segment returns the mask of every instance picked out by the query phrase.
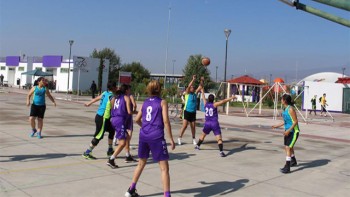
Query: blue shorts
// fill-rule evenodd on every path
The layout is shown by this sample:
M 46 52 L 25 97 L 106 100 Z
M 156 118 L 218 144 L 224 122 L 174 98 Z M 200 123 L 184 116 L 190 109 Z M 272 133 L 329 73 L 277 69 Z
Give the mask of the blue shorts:
M 159 139 L 159 140 L 148 142 L 139 141 L 138 156 L 141 159 L 147 159 L 149 158 L 149 154 L 150 152 L 152 153 L 152 157 L 154 161 L 160 161 L 169 160 L 169 156 L 165 139 Z
M 218 122 L 213 122 L 209 121 L 211 122 L 207 121 L 209 122 L 205 122 L 203 130 L 203 131 L 207 136 L 212 130 L 215 136 L 220 135 L 221 135 L 221 130 L 220 126 Z

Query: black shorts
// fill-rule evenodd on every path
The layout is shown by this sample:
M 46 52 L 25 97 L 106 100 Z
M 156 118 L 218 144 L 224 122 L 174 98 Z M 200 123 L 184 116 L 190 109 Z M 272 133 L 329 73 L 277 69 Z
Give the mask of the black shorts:
M 36 105 L 32 104 L 31 107 L 30 112 L 30 116 L 33 117 L 37 117 L 43 119 L 44 117 L 44 116 L 46 109 L 46 105 Z
M 321 106 L 321 112 L 326 112 L 326 107 L 322 105 Z
M 184 119 L 190 122 L 192 122 L 196 121 L 196 112 L 189 112 L 185 110 L 184 113 Z
M 115 130 L 113 128 L 111 124 L 110 119 L 105 119 L 104 117 L 97 114 L 96 114 L 95 118 L 96 130 L 94 136 L 95 138 L 99 140 L 103 139 L 103 138 L 105 131 L 109 132 L 109 136 L 108 137 L 109 139 L 113 139 L 115 134 Z
M 292 148 L 293 148 L 298 138 L 299 134 L 299 132 L 291 132 L 289 135 L 284 137 L 284 145 L 289 147 Z

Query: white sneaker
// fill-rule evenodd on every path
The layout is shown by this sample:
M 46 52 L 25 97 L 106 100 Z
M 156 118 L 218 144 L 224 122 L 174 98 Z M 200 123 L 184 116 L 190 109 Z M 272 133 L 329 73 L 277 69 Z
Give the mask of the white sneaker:
M 196 145 L 197 145 L 196 139 L 193 139 L 193 144 Z
M 182 145 L 181 138 L 178 138 L 178 145 Z

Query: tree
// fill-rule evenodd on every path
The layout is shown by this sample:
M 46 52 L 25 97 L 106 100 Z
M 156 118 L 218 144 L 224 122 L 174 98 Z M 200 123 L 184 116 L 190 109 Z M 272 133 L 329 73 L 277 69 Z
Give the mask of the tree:
M 108 59 L 109 61 L 109 72 L 108 81 L 115 81 L 118 79 L 119 75 L 120 57 L 116 54 L 114 50 L 109 48 L 105 48 L 103 49 L 98 51 L 97 49 L 94 49 L 92 53 L 91 52 L 90 57 L 95 58 L 99 58 L 100 60 L 99 70 L 98 79 L 98 88 L 101 93 L 102 83 L 102 75 L 104 67 L 104 59 Z
M 146 83 L 150 82 L 144 79 L 150 79 L 150 72 L 143 66 L 138 62 L 131 62 L 133 63 L 124 64 L 120 69 L 120 71 L 129 72 L 131 72 L 132 78 L 132 82 L 135 83 L 141 83 L 148 82 Z
M 206 90 L 210 88 L 211 88 L 212 85 L 210 77 L 210 72 L 206 67 L 202 65 L 201 60 L 203 56 L 199 54 L 200 55 L 191 55 L 188 59 L 187 63 L 184 68 L 183 71 L 184 76 L 183 81 L 183 83 L 186 87 L 192 79 L 192 76 L 195 75 L 197 76 L 197 80 L 195 81 L 193 85 L 196 87 L 198 87 L 199 83 L 201 77 L 204 77 L 204 89 Z

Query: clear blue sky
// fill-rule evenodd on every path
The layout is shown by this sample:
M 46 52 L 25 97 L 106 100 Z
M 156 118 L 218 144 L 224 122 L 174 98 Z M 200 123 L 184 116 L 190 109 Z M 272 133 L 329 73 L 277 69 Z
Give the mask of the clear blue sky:
M 269 78 L 270 74 L 284 78 L 291 81 L 316 72 L 329 71 L 342 72 L 341 67 L 346 67 L 346 74 L 350 75 L 350 28 L 323 19 L 288 6 L 276 0 L 123 0 L 0 0 L 0 56 L 20 55 L 24 53 L 28 56 L 61 55 L 68 59 L 69 51 L 69 45 L 68 40 L 73 39 L 72 55 L 88 56 L 94 48 L 99 49 L 106 47 L 114 49 L 121 58 L 122 63 L 129 63 L 133 61 L 140 61 L 146 68 L 155 73 L 164 73 L 169 7 L 171 3 L 171 13 L 168 52 L 167 73 L 172 73 L 173 61 L 175 60 L 175 73 L 181 73 L 190 55 L 201 54 L 211 58 L 211 64 L 208 68 L 211 72 L 211 76 L 215 81 L 216 66 L 218 66 L 218 79 L 224 79 L 225 41 L 224 28 L 230 28 L 232 32 L 229 38 L 227 78 L 244 74 L 250 74 L 257 78 Z M 301 0 L 300 2 L 345 18 L 350 20 L 350 12 L 344 11 L 307 0 Z

